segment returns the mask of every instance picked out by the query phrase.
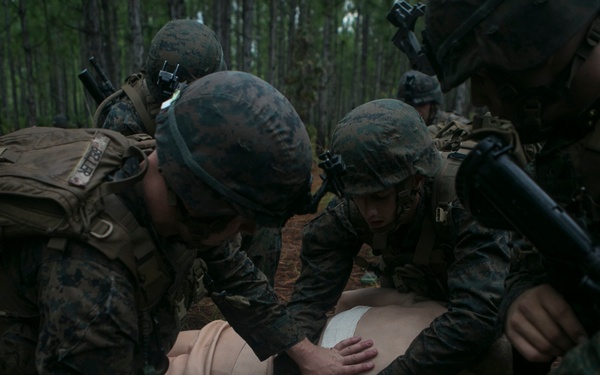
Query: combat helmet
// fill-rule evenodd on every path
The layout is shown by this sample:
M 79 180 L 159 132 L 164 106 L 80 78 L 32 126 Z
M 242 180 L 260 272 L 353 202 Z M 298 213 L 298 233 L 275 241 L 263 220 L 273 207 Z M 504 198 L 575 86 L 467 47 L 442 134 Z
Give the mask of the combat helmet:
M 427 4 L 424 38 L 425 48 L 436 71 L 444 92 L 456 87 L 483 66 L 494 67 L 504 71 L 522 71 L 541 64 L 594 19 L 600 9 L 600 0 L 436 0 L 430 0 Z
M 434 103 L 439 106 L 443 106 L 443 97 L 440 85 L 436 78 L 415 70 L 411 70 L 406 72 L 401 76 L 397 94 L 397 99 L 414 106 L 429 103 Z
M 346 165 L 346 172 L 342 177 L 344 184 L 344 195 L 350 198 L 378 192 L 398 185 L 407 178 L 416 174 L 433 177 L 441 166 L 441 157 L 435 146 L 426 126 L 418 112 L 411 106 L 399 100 L 391 99 L 379 99 L 361 105 L 350 112 L 337 124 L 332 137 L 332 152 L 341 156 Z
M 224 60 L 222 47 L 213 31 L 205 25 L 195 20 L 188 19 L 172 20 L 162 27 L 154 37 L 151 43 L 145 66 L 145 71 L 148 77 L 151 89 L 160 89 L 167 98 L 174 92 L 178 82 L 191 82 L 210 73 L 228 69 Z M 177 77 L 177 82 L 172 81 L 173 75 Z
M 504 103 L 502 116 L 513 121 L 523 143 L 535 143 L 547 138 L 553 132 L 560 131 L 573 132 L 564 123 L 546 115 L 547 109 L 567 95 L 571 80 L 578 67 L 600 40 L 600 23 L 596 18 L 600 9 L 600 0 L 440 0 L 431 0 L 427 6 L 424 37 L 425 49 L 445 92 L 455 87 L 482 68 L 492 73 L 497 83 L 497 96 Z M 554 76 L 552 82 L 535 87 L 521 86 L 520 81 L 510 81 L 510 73 L 525 72 L 540 66 L 586 27 L 589 33 L 581 41 L 577 51 L 567 65 Z
M 200 217 L 206 215 L 206 191 L 211 191 L 232 206 L 241 216 L 253 219 L 261 226 L 281 226 L 292 214 L 302 211 L 303 205 L 310 201 L 312 154 L 310 141 L 305 126 L 291 104 L 282 94 L 266 82 L 248 73 L 229 71 L 221 71 L 202 77 L 173 95 L 172 99 L 164 103 L 163 108 L 157 117 L 156 146 L 160 170 L 167 184 L 182 202 L 191 215 Z

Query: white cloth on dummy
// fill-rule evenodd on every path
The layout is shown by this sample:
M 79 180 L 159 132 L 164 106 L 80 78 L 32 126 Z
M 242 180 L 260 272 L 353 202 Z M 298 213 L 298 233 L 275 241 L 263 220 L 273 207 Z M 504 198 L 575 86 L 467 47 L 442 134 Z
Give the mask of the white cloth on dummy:
M 358 335 L 366 339 L 373 339 L 379 354 L 374 358 L 375 368 L 365 374 L 376 374 L 403 353 L 417 335 L 432 322 L 434 318 L 446 311 L 445 307 L 434 301 L 418 302 L 411 307 L 394 305 L 372 308 L 359 306 L 336 315 L 331 319 L 323 333 L 327 348 L 333 341 L 333 346 L 342 339 Z M 169 355 L 170 364 L 167 375 L 222 375 L 273 374 L 272 358 L 260 362 L 251 349 L 234 331 L 226 321 L 217 320 L 210 323 L 200 330 L 181 332 Z
M 332 348 L 339 342 L 347 338 L 353 337 L 358 322 L 370 308 L 366 306 L 357 306 L 349 310 L 334 316 L 328 323 L 324 331 L 320 341 L 320 346 L 327 348 Z

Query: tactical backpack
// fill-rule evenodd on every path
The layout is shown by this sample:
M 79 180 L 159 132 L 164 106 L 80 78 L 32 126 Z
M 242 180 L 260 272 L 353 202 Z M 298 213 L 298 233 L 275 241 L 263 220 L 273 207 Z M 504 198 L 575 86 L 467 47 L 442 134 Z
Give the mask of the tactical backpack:
M 144 177 L 145 168 L 135 175 L 118 181 L 108 181 L 106 177 L 122 167 L 125 160 L 131 157 L 137 158 L 140 162 L 146 159 L 145 152 L 139 147 L 145 144 L 142 135 L 134 139 L 106 129 L 66 129 L 34 127 L 20 130 L 0 137 L 0 240 L 36 235 L 49 237 L 48 247 L 59 251 L 64 249 L 68 239 L 77 239 L 85 242 L 96 248 L 109 258 L 121 260 L 138 280 L 141 305 L 148 307 L 155 304 L 170 284 L 167 270 L 148 232 L 138 224 L 134 217 L 114 193 L 130 188 Z

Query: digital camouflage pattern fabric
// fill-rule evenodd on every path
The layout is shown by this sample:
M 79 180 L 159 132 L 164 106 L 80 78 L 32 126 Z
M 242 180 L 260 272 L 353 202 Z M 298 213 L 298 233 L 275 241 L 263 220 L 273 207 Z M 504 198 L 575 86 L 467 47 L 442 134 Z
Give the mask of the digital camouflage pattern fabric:
M 414 107 L 422 106 L 427 104 L 431 105 L 426 116 L 425 121 L 428 126 L 432 136 L 441 138 L 442 134 L 448 134 L 447 130 L 452 126 L 457 127 L 466 128 L 470 128 L 470 121 L 461 115 L 451 112 L 444 111 L 444 99 L 439 82 L 435 76 L 430 76 L 415 70 L 404 72 L 400 79 L 396 98 Z
M 502 1 L 462 0 L 451 1 L 433 0 L 428 3 L 425 22 L 425 40 L 430 58 L 437 66 L 443 89 L 447 91 L 476 73 L 484 71 L 497 81 L 496 97 L 501 104 L 493 115 L 505 117 L 514 123 L 523 143 L 543 142 L 543 146 L 527 169 L 539 186 L 579 223 L 596 242 L 600 236 L 599 211 L 597 203 L 600 199 L 600 182 L 597 171 L 600 164 L 599 139 L 600 125 L 596 116 L 599 107 L 597 85 L 597 61 L 594 57 L 598 49 L 600 1 L 568 0 L 526 2 L 511 0 Z M 515 247 L 512 256 L 511 272 L 506 282 L 507 294 L 500 309 L 500 321 L 504 323 L 509 308 L 524 291 L 549 283 L 564 297 L 591 338 L 585 344 L 578 346 L 566 353 L 552 374 L 595 374 L 600 366 L 598 293 L 588 295 L 578 282 L 580 265 L 570 262 L 570 253 L 558 264 L 542 254 L 544 250 Z M 566 60 L 560 67 L 562 71 L 553 73 L 547 80 L 551 83 L 537 86 L 529 81 L 549 61 L 554 61 L 557 56 Z M 515 76 L 529 83 L 503 82 L 502 77 Z M 565 103 L 559 100 L 565 97 L 574 98 Z M 589 62 L 587 71 L 582 69 Z M 573 38 L 580 35 L 580 41 Z
M 401 101 L 392 99 L 379 99 L 359 106 L 342 118 L 336 127 L 332 139 L 332 153 L 341 154 L 346 165 L 346 173 L 342 176 L 345 196 L 352 197 L 372 193 L 397 185 L 408 177 L 417 173 L 431 177 L 436 173 L 441 164 L 440 155 L 434 147 L 432 141 L 422 120 L 414 109 Z
M 468 0 L 434 0 L 428 2 L 425 17 L 425 26 L 424 41 L 431 61 L 437 67 L 436 72 L 444 93 L 463 82 L 478 69 L 484 66 L 509 71 L 521 71 L 535 66 L 541 63 L 561 47 L 584 25 L 595 17 L 595 12 L 589 10 L 598 5 L 598 0 L 581 0 L 537 1 L 525 2 L 518 0 L 494 1 Z M 457 29 L 458 24 L 465 26 Z
M 412 292 L 440 301 L 447 302 L 450 312 L 441 316 L 413 342 L 407 352 L 390 365 L 383 373 L 396 374 L 444 374 L 464 368 L 498 337 L 496 322 L 497 307 L 504 293 L 503 282 L 508 272 L 509 260 L 506 235 L 485 229 L 477 225 L 456 201 L 450 211 L 449 225 L 454 238 L 445 240 L 442 233 L 437 236 L 433 251 L 438 254 L 443 265 L 429 266 L 414 264 L 413 259 L 425 218 L 431 212 L 427 202 L 432 199 L 425 195 L 414 223 L 408 226 L 402 226 L 388 237 L 388 244 L 381 255 L 385 264 L 384 272 L 388 280 L 395 280 L 395 286 L 401 293 Z M 308 224 L 303 230 L 303 241 L 301 253 L 303 268 L 288 306 L 303 331 L 312 339 L 316 339 L 326 320 L 326 314 L 335 304 L 341 294 L 352 271 L 353 259 L 358 253 L 363 244 L 373 245 L 373 235 L 352 201 L 333 199 L 325 212 Z M 441 266 L 448 274 L 438 271 Z
M 146 61 L 145 70 L 152 84 L 156 84 L 161 70 L 172 72 L 177 68 L 177 75 L 180 82 L 190 83 L 197 79 L 213 72 L 226 70 L 227 66 L 224 60 L 222 47 L 213 30 L 196 20 L 185 19 L 187 20 L 175 20 L 171 21 L 161 28 L 152 40 Z
M 256 266 L 256 267 L 262 271 L 269 281 L 272 286 L 275 286 L 275 276 L 277 271 L 282 249 L 282 235 L 281 228 L 263 227 L 258 227 L 253 235 L 243 235 L 239 250 L 245 251 L 248 256 Z
M 111 196 L 126 206 L 128 225 L 139 224 L 139 236 L 117 241 L 109 237 L 105 240 L 129 254 L 138 268 L 134 270 L 124 264 L 128 256 L 110 257 L 84 240 L 41 237 L 0 239 L 0 275 L 2 295 L 0 305 L 0 373 L 52 373 L 74 371 L 85 373 L 164 373 L 168 364 L 165 356 L 175 340 L 185 311 L 200 296 L 202 283 L 229 322 L 252 347 L 258 357 L 264 359 L 297 344 L 303 337 L 264 276 L 238 247 L 237 237 L 217 247 L 188 248 L 179 235 L 161 237 L 149 211 L 144 190 L 143 181 Z M 223 185 L 230 189 L 261 184 L 267 179 L 276 185 L 276 178 L 283 178 L 289 194 L 278 199 L 259 194 L 252 196 L 258 212 L 264 206 L 277 211 L 279 221 L 294 209 L 294 201 L 289 199 L 308 192 L 307 177 L 310 173 L 311 153 L 306 129 L 291 106 L 280 93 L 261 80 L 246 73 L 225 72 L 218 82 L 197 80 L 164 110 L 168 115 L 158 122 L 157 147 L 167 149 L 163 155 L 168 161 L 160 167 L 170 183 L 205 178 L 224 178 Z M 208 168 L 197 149 L 209 151 L 224 145 L 246 156 L 246 174 L 239 173 L 240 179 L 256 176 L 270 166 L 288 168 L 262 178 L 237 181 L 229 175 Z M 134 257 L 139 247 L 153 255 L 158 253 L 164 277 L 158 278 L 153 288 L 139 289 L 134 272 L 144 275 L 145 256 Z M 210 194 L 198 194 L 199 190 L 188 190 L 184 187 L 176 192 L 181 200 L 190 201 L 190 210 L 199 211 L 198 201 L 188 195 L 209 195 L 203 215 L 219 215 L 210 209 L 211 197 L 242 205 L 224 190 Z M 106 179 L 120 181 L 139 173 L 139 159 L 130 157 Z M 206 115 L 211 121 L 220 118 L 219 124 L 231 133 L 208 132 L 212 122 L 206 123 L 200 113 L 205 99 L 221 110 L 222 118 L 209 110 Z M 174 116 L 181 131 L 196 135 L 177 144 L 165 134 L 173 123 L 168 116 Z M 143 293 L 150 294 L 160 292 L 153 304 L 145 306 Z M 233 132 L 239 148 L 226 140 Z M 207 169 L 200 172 L 193 167 L 196 161 Z M 193 155 L 191 159 L 176 153 L 188 151 Z M 231 159 L 222 159 L 221 170 L 225 168 Z M 239 166 L 237 158 L 228 173 Z M 180 166 L 171 157 L 182 157 Z M 269 184 L 260 186 L 268 193 Z M 215 172 L 214 176 L 205 174 L 207 170 Z M 240 215 L 251 214 L 244 208 Z M 193 131 L 199 129 L 207 126 L 207 131 Z M 274 141 L 267 146 L 258 143 Z M 194 95 L 204 100 L 195 101 Z
M 160 109 L 160 104 L 171 96 L 178 83 L 189 83 L 208 74 L 227 69 L 221 45 L 213 31 L 205 25 L 193 20 L 173 20 L 162 27 L 152 40 L 144 68 L 141 72 L 130 75 L 121 89 L 101 103 L 96 111 L 93 121 L 93 127 L 101 127 L 117 131 L 125 135 L 142 133 L 154 135 L 155 127 L 155 118 Z M 161 70 L 167 77 L 174 72 L 176 80 L 170 88 L 165 90 L 164 85 L 170 86 L 162 80 Z
M 437 78 L 429 76 L 421 72 L 415 70 L 411 70 L 402 74 L 399 84 L 396 98 L 412 106 L 429 103 L 434 103 L 441 107 L 444 103 L 443 96 L 440 85 Z
M 353 197 L 379 192 L 390 187 L 396 187 L 396 221 L 382 233 L 371 229 L 352 198 L 334 199 L 328 204 L 327 209 L 304 227 L 301 253 L 302 269 L 288 307 L 304 333 L 313 340 L 317 340 L 326 320 L 326 315 L 335 305 L 343 291 L 350 276 L 355 257 L 363 245 L 368 245 L 382 259 L 380 282 L 382 286 L 394 288 L 400 293 L 414 293 L 421 298 L 432 299 L 446 303 L 449 310 L 438 318 L 414 340 L 405 354 L 398 353 L 398 358 L 381 373 L 388 374 L 438 374 L 455 373 L 465 368 L 499 337 L 496 322 L 497 308 L 504 292 L 503 282 L 508 270 L 508 239 L 505 232 L 488 230 L 476 224 L 454 197 L 446 207 L 448 215 L 444 223 L 436 221 L 433 194 L 436 190 L 434 177 L 442 165 L 440 156 L 419 114 L 407 104 L 395 99 L 380 99 L 361 105 L 345 116 L 335 129 L 331 149 L 340 154 L 347 164 L 347 174 L 343 176 L 345 187 L 344 192 Z M 406 193 L 417 202 L 412 220 L 400 221 L 402 200 Z M 405 191 L 404 180 L 415 175 L 425 176 L 427 182 L 413 193 Z M 422 237 L 432 239 L 431 247 L 422 246 Z
M 185 89 L 157 118 L 158 126 L 156 136 L 159 161 L 163 174 L 169 185 L 192 213 L 205 207 L 206 198 L 195 194 L 196 189 L 208 185 L 248 218 L 256 218 L 259 225 L 281 226 L 310 197 L 312 154 L 310 143 L 305 127 L 295 110 L 284 96 L 266 82 L 247 73 L 226 71 L 212 74 L 203 78 L 201 83 Z

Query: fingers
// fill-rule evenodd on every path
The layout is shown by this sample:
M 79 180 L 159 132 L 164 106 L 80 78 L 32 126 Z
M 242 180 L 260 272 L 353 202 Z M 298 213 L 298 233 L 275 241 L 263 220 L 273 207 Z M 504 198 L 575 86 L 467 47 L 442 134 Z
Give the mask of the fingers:
M 333 348 L 334 349 L 338 351 L 339 351 L 347 347 L 357 343 L 361 341 L 363 339 L 359 336 L 355 336 L 343 340 L 337 343 Z
M 365 340 L 363 341 L 361 337 L 356 336 L 341 341 L 332 348 L 342 357 L 341 361 L 344 366 L 352 366 L 358 364 L 365 364 L 365 362 L 375 357 L 378 352 L 376 348 L 372 348 L 373 344 L 373 340 Z
M 374 368 L 374 364 L 371 362 L 367 363 L 364 363 L 346 366 L 343 367 L 339 373 L 339 374 L 344 375 L 349 375 L 360 374 L 369 371 Z
M 513 302 L 508 311 L 505 329 L 507 337 L 519 352 L 529 361 L 548 361 L 557 356 L 562 355 L 577 344 L 581 337 L 585 337 L 585 331 L 564 299 L 552 288 L 548 285 L 543 285 L 525 292 Z
M 553 359 L 559 351 L 559 349 L 555 347 L 541 335 L 533 336 L 537 333 L 533 328 L 529 329 L 522 327 L 515 329 L 510 328 L 507 324 L 506 335 L 516 350 L 520 352 L 523 357 L 529 361 L 534 362 L 547 362 Z
M 373 346 L 373 340 L 362 340 L 362 338 L 358 336 L 355 336 L 350 338 L 343 340 L 336 344 L 333 349 L 342 356 L 347 356 L 353 354 L 358 353 Z
M 584 328 L 579 321 L 571 308 L 562 297 L 557 292 L 554 296 L 554 300 L 544 305 L 544 307 L 550 316 L 554 316 L 554 321 L 557 322 L 558 326 L 564 334 L 562 339 L 557 345 L 566 351 L 570 349 L 587 338 L 587 335 Z M 555 337 L 549 337 L 550 341 Z

